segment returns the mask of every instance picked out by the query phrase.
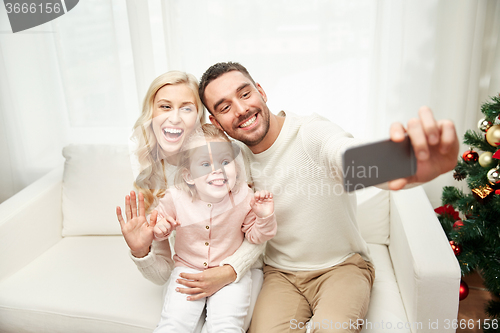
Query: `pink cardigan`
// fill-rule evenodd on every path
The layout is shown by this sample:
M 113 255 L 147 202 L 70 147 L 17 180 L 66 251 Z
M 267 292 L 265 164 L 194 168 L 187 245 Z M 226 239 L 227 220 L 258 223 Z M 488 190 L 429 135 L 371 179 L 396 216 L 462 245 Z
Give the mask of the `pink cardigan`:
M 190 267 L 199 270 L 219 266 L 220 262 L 234 253 L 242 243 L 245 236 L 250 243 L 260 244 L 276 236 L 277 224 L 274 213 L 264 218 L 258 218 L 249 205 L 254 195 L 252 190 L 245 183 L 236 194 L 232 194 L 232 201 L 228 194 L 220 203 L 209 203 L 199 200 L 192 201 L 190 196 L 184 191 L 174 188 L 167 189 L 165 196 L 160 201 L 157 209 L 160 215 L 168 214 L 181 223 L 176 229 L 174 262 L 176 266 Z

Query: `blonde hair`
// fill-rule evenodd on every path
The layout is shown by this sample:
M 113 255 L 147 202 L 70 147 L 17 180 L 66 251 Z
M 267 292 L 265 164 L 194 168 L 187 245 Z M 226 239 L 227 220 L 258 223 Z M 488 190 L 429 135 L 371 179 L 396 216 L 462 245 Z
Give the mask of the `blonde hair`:
M 152 122 L 154 107 L 154 100 L 158 91 L 163 87 L 167 85 L 173 85 L 184 84 L 192 91 L 195 98 L 198 117 L 200 124 L 205 124 L 205 109 L 198 94 L 198 80 L 191 74 L 179 71 L 169 71 L 157 77 L 150 85 L 143 102 L 142 112 L 135 124 L 132 139 L 136 141 L 138 146 L 135 152 L 139 163 L 141 171 L 134 184 L 135 188 L 144 195 L 145 208 L 148 212 L 157 205 L 159 198 L 163 197 L 168 186 L 168 183 L 165 170 L 165 161 L 161 158 L 162 154 L 162 150 L 157 141 L 152 128 Z
M 186 170 L 189 171 L 191 162 L 194 156 L 195 150 L 190 147 L 192 142 L 200 139 L 204 139 L 208 142 L 217 140 L 227 142 L 233 147 L 235 147 L 225 133 L 212 124 L 204 124 L 194 131 L 184 144 L 184 149 L 180 154 L 178 169 L 175 176 L 176 189 L 177 188 L 184 191 L 190 195 L 192 200 L 200 199 L 195 186 L 187 183 L 184 179 L 184 174 Z M 231 191 L 233 193 L 237 193 L 244 179 L 242 179 L 241 174 L 242 169 L 236 158 L 238 153 L 233 150 L 233 161 L 235 162 L 236 172 L 236 182 Z

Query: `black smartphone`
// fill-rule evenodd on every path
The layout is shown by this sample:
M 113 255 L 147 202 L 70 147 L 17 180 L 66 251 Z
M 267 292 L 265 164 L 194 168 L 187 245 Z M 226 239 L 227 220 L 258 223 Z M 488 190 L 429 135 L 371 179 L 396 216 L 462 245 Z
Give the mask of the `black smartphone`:
M 350 148 L 345 151 L 343 155 L 343 167 L 344 189 L 348 192 L 383 183 L 394 179 L 403 178 L 416 174 L 416 159 L 410 139 L 406 134 L 404 141 L 399 142 L 395 142 L 391 140 L 385 140 Z

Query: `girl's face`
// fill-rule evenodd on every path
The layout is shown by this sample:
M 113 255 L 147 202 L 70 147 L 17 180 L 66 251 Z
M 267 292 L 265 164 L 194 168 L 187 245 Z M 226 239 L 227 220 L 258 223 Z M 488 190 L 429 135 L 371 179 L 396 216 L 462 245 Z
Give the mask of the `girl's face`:
M 215 203 L 221 201 L 235 185 L 237 173 L 234 158 L 234 154 L 231 143 L 226 141 L 213 141 L 207 142 L 201 139 L 197 143 L 194 151 L 192 155 L 189 171 L 185 178 L 187 183 L 195 186 L 199 196 L 202 201 Z
M 155 96 L 152 123 L 152 127 L 158 143 L 162 149 L 166 156 L 172 155 L 178 153 L 184 140 L 199 123 L 195 97 L 193 92 L 184 84 L 178 84 L 174 85 L 167 85 L 159 89 Z

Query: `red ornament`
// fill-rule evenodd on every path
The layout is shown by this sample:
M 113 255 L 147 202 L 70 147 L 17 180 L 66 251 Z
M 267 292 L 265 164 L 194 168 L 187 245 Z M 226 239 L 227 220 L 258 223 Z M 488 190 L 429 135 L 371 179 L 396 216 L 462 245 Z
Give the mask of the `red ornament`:
M 460 230 L 460 229 L 464 224 L 462 220 L 458 220 L 454 222 L 453 227 L 454 229 L 459 230 Z
M 453 241 L 451 241 L 449 242 L 452 249 L 455 255 L 458 256 L 461 254 L 462 248 L 460 245 Z
M 469 293 L 469 288 L 465 281 L 461 280 L 460 284 L 459 293 L 459 300 L 461 301 L 467 297 Z
M 496 159 L 500 159 L 500 149 L 496 151 L 492 156 L 492 158 Z
M 472 162 L 473 163 L 478 161 L 479 156 L 477 152 L 470 150 L 468 150 L 464 152 L 462 156 L 463 160 L 468 163 Z

